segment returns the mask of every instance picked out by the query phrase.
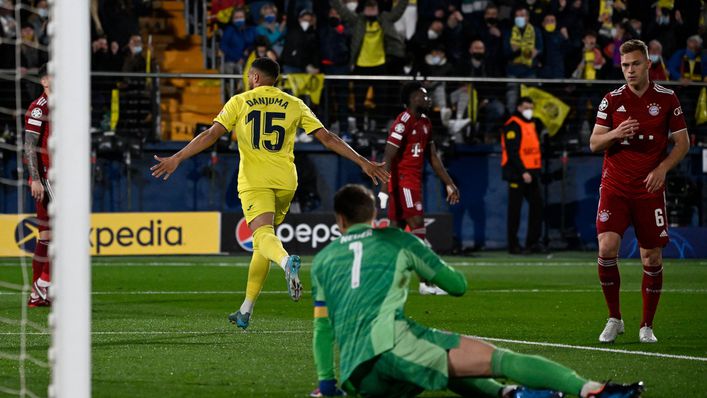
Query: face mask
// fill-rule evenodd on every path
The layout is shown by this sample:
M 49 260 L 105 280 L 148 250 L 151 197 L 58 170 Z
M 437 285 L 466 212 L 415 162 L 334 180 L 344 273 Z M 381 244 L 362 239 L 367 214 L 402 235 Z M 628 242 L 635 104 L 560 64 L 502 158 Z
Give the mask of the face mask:
M 356 2 L 348 2 L 350 3 L 346 3 L 346 7 L 351 11 L 354 12 L 356 9 L 358 5 L 358 3 Z
M 651 54 L 650 53 L 649 58 L 652 63 L 656 63 L 660 62 L 661 58 L 661 55 L 657 54 Z
M 306 21 L 300 21 L 300 26 L 303 31 L 307 31 L 310 26 L 310 22 Z
M 48 9 L 44 8 L 39 8 L 37 12 L 40 17 L 43 18 L 47 18 L 48 16 Z
M 552 23 L 548 24 L 546 24 L 545 27 L 546 31 L 551 33 L 555 31 L 556 29 L 556 24 Z
M 267 15 L 264 17 L 264 21 L 267 23 L 271 23 L 275 22 L 276 18 L 275 15 Z
M 235 27 L 240 29 L 241 28 L 245 25 L 245 19 L 237 19 L 233 21 Z
M 329 23 L 331 27 L 335 27 L 339 25 L 340 23 L 340 19 L 336 17 L 329 17 Z
M 369 22 L 373 22 L 377 20 L 377 16 L 375 15 L 367 15 L 366 18 L 368 21 Z
M 142 46 L 135 46 L 133 49 L 134 54 L 136 55 L 141 53 L 142 51 Z
M 616 36 L 617 30 L 616 28 L 611 28 L 610 33 L 612 38 Z
M 498 24 L 498 18 L 492 17 L 485 19 L 485 22 L 489 25 L 490 25 L 494 26 Z
M 527 109 L 521 112 L 521 113 L 523 117 L 527 120 L 532 120 L 533 114 L 533 110 L 531 109 Z
M 428 33 L 428 37 L 430 40 L 434 40 L 438 38 L 439 37 L 439 33 L 431 29 L 426 33 Z
M 686 52 L 687 57 L 692 59 L 695 55 L 695 52 L 689 49 L 687 49 Z
M 514 21 L 516 26 L 522 29 L 523 28 L 526 26 L 526 22 L 525 17 L 515 17 Z
M 427 64 L 432 65 L 439 65 L 442 61 L 442 57 L 438 56 L 434 56 L 430 54 L 426 56 L 426 60 Z
M 536 2 L 536 0 L 527 0 L 527 4 L 530 5 L 534 5 Z
M 668 25 L 670 22 L 670 16 L 668 15 L 661 15 L 658 19 L 657 21 L 659 25 Z
M 485 55 L 484 53 L 472 53 L 472 55 L 471 55 L 474 60 L 481 61 L 484 59 Z

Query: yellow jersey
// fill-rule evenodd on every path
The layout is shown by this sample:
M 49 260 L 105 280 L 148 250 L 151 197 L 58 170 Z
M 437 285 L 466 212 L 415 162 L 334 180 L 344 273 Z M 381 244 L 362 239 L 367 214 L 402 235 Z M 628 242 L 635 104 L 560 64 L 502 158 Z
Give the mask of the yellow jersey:
M 303 101 L 272 86 L 261 86 L 232 97 L 213 121 L 222 125 L 229 131 L 235 131 L 238 143 L 240 157 L 238 179 L 238 192 L 256 188 L 263 188 L 295 190 L 297 186 L 297 174 L 294 162 L 294 139 L 300 126 L 308 135 L 324 126 Z

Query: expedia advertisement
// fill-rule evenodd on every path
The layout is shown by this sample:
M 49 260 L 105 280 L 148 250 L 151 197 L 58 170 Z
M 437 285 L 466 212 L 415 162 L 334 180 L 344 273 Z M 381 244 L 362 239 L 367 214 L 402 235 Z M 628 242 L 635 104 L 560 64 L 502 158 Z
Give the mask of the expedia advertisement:
M 288 252 L 300 254 L 312 254 L 316 253 L 332 240 L 341 235 L 332 213 L 316 213 L 288 214 L 283 223 L 276 228 L 276 233 Z M 242 213 L 223 213 L 221 221 L 222 228 L 221 241 L 221 251 L 230 253 L 247 252 L 252 252 L 253 248 L 252 234 Z M 427 236 L 434 250 L 438 252 L 449 252 L 452 247 L 452 214 L 429 214 L 424 217 L 427 228 Z M 389 222 L 386 218 L 377 221 L 377 227 L 383 227 L 388 226 Z
M 212 254 L 219 253 L 220 245 L 220 212 L 179 212 L 177 213 L 96 213 L 91 215 L 91 227 L 87 234 L 89 241 L 92 255 L 145 255 L 168 254 Z M 36 220 L 33 215 L 0 215 L 0 256 L 19 256 L 33 253 L 38 234 Z

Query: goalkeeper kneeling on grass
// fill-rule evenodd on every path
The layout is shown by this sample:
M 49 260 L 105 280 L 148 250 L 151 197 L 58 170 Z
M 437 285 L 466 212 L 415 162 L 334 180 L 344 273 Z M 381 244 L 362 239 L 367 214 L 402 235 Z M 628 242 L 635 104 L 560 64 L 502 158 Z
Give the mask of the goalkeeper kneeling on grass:
M 417 238 L 396 228 L 373 229 L 371 225 L 376 215 L 375 199 L 371 191 L 360 185 L 346 185 L 335 194 L 334 205 L 337 223 L 343 235 L 323 249 L 314 259 L 311 273 L 314 304 L 314 324 L 313 347 L 320 388 L 311 394 L 322 396 L 343 395 L 337 387 L 334 372 L 334 335 L 339 346 L 342 387 L 348 394 L 369 397 L 412 397 L 424 391 L 449 389 L 464 396 L 503 397 L 561 397 L 567 394 L 583 397 L 618 398 L 638 397 L 643 389 L 641 382 L 628 385 L 595 382 L 581 377 L 571 369 L 542 357 L 526 355 L 499 348 L 481 340 L 423 326 L 405 317 L 403 310 L 407 297 L 409 283 L 413 273 L 434 283 L 454 296 L 464 295 L 467 286 L 465 276 L 449 266 Z M 522 386 L 502 385 L 494 377 L 512 379 Z

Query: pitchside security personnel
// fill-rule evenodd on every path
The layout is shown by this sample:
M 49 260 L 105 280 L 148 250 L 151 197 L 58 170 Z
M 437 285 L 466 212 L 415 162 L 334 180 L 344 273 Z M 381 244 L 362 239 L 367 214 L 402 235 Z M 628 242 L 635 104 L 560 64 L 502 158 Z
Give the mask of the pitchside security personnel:
M 533 119 L 533 110 L 534 106 L 531 97 L 522 97 L 519 101 L 516 111 L 504 125 L 501 138 L 503 178 L 509 185 L 507 232 L 508 249 L 510 254 L 520 254 L 522 250 L 519 244 L 517 235 L 520 221 L 520 215 L 523 198 L 529 202 L 529 217 L 526 241 L 526 250 L 533 252 L 541 252 L 545 250 L 540 243 L 542 202 L 539 181 L 541 166 L 541 149 L 535 123 Z

